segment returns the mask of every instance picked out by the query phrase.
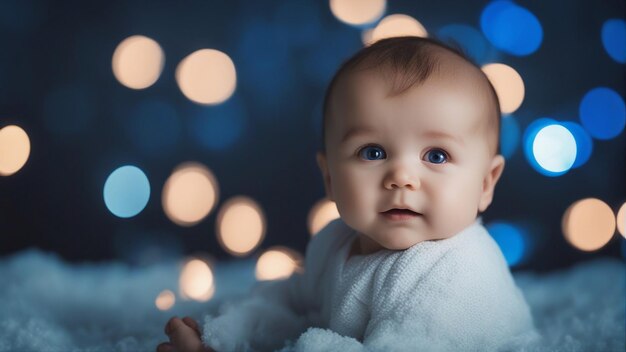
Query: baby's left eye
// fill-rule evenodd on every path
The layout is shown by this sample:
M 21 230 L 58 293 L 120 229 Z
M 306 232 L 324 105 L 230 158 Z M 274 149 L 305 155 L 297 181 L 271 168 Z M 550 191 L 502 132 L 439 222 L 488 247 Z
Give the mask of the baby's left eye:
M 448 161 L 449 158 L 446 152 L 440 149 L 433 149 L 429 151 L 428 151 L 426 155 L 427 160 L 432 163 L 437 164 L 442 164 Z

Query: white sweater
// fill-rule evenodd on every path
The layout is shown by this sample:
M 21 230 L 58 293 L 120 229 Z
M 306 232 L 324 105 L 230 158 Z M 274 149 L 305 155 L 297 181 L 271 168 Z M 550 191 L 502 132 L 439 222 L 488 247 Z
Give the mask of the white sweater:
M 516 286 L 500 249 L 483 226 L 480 216 L 475 222 L 454 236 L 444 240 L 422 242 L 402 251 L 383 250 L 372 254 L 347 257 L 357 233 L 340 219 L 332 221 L 310 241 L 306 253 L 304 273 L 293 275 L 287 280 L 259 283 L 245 300 L 222 307 L 219 317 L 206 317 L 203 334 L 204 343 L 218 351 L 266 351 L 278 349 L 305 351 L 486 351 L 507 349 L 506 344 L 516 338 L 536 336 L 529 308 L 521 292 Z

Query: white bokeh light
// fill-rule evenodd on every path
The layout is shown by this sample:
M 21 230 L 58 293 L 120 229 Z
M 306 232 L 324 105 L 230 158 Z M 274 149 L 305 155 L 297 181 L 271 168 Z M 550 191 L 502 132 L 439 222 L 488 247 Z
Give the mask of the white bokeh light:
M 232 60 L 228 55 L 218 50 L 212 49 L 203 49 L 195 52 L 184 58 L 179 64 L 176 70 L 176 80 L 183 94 L 189 99 L 200 104 L 212 105 L 221 103 L 230 98 L 236 89 L 237 81 L 236 69 Z
M 331 11 L 336 18 L 345 23 L 352 25 L 362 25 L 371 23 L 377 20 L 384 14 L 386 6 L 386 0 L 330 0 L 329 4 Z
M 539 166 L 551 172 L 564 172 L 570 169 L 574 163 L 577 151 L 575 138 L 568 129 L 560 125 L 553 124 L 544 127 L 538 132 L 533 142 L 533 154 Z
M 158 79 L 163 69 L 165 60 L 163 51 L 159 44 L 153 39 L 140 35 L 136 35 L 125 39 L 119 44 L 114 52 L 112 59 L 112 68 L 114 75 L 120 83 L 129 88 L 134 89 L 144 89 L 154 84 Z

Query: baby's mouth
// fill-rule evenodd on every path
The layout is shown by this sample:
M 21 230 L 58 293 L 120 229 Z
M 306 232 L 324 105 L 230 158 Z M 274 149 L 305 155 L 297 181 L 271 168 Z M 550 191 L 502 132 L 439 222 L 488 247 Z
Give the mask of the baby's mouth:
M 422 214 L 413 211 L 408 209 L 391 209 L 381 213 L 384 217 L 390 220 L 407 220 L 415 218 L 422 215 Z

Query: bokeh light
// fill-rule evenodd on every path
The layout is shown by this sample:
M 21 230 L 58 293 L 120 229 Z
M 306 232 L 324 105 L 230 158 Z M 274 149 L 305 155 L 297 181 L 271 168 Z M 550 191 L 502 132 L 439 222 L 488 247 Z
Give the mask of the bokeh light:
M 489 232 L 500 248 L 509 266 L 512 267 L 521 263 L 526 256 L 526 234 L 518 227 L 506 222 L 493 222 L 486 226 Z
M 617 213 L 616 216 L 616 225 L 619 232 L 622 236 L 626 238 L 626 201 L 620 208 Z
M 574 122 L 567 121 L 559 123 L 566 128 L 571 132 L 575 139 L 576 145 L 576 158 L 571 168 L 576 168 L 581 166 L 585 164 L 589 159 L 592 153 L 593 147 L 593 141 L 591 137 L 587 131 L 580 125 Z
M 181 61 L 176 70 L 176 80 L 180 89 L 185 96 L 196 103 L 212 105 L 221 103 L 228 99 L 234 92 L 237 84 L 237 77 L 234 63 L 228 55 L 220 51 L 213 49 L 203 49 L 190 54 Z
M 605 21 L 602 27 L 601 36 L 603 45 L 606 51 L 611 58 L 616 61 L 623 64 L 626 63 L 626 20 L 614 18 Z
M 373 34 L 374 28 L 365 28 L 367 29 L 363 29 L 361 33 L 361 40 L 364 45 L 367 46 L 373 43 Z
M 341 21 L 347 24 L 355 26 L 362 26 L 376 21 L 381 18 L 385 11 L 386 5 L 386 0 L 330 0 L 330 9 L 334 16 Z
M 125 86 L 132 89 L 144 89 L 154 84 L 158 79 L 163 69 L 165 60 L 163 51 L 159 44 L 153 39 L 140 35 L 136 35 L 125 39 L 118 45 L 114 52 L 112 59 L 112 68 L 114 75 L 119 82 Z
M 614 138 L 622 132 L 626 124 L 626 107 L 623 98 L 616 92 L 610 88 L 602 87 L 598 87 L 587 92 L 581 101 L 579 108 L 579 117 L 583 126 L 594 138 L 604 140 Z
M 548 126 L 563 125 L 552 118 L 542 117 L 534 120 L 526 129 L 522 138 L 523 140 L 524 154 L 529 164 L 538 172 L 543 175 L 553 177 L 562 175 L 570 169 L 568 168 L 562 171 L 552 171 L 539 164 L 536 153 L 540 154 L 541 158 L 548 167 L 557 169 L 561 169 L 572 160 L 576 160 L 576 141 L 572 143 L 573 133 L 569 135 L 559 128 L 553 136 L 550 132 L 552 128 L 542 135 L 541 139 L 536 143 L 538 133 Z M 552 142 L 557 143 L 552 146 Z
M 188 126 L 188 132 L 200 146 L 210 151 L 222 151 L 232 147 L 242 140 L 243 134 L 247 126 L 247 113 L 241 100 L 234 97 L 222 104 L 215 106 L 208 107 L 204 106 L 195 106 L 190 114 L 190 120 Z
M 477 29 L 471 26 L 463 24 L 448 24 L 437 31 L 438 38 L 450 44 L 457 44 L 461 46 L 471 59 L 478 63 L 482 63 L 487 62 L 490 58 L 490 52 L 492 51 L 488 42 L 481 32 Z
M 514 69 L 507 65 L 499 63 L 493 63 L 482 66 L 482 70 L 487 76 L 493 86 L 497 94 L 502 112 L 504 114 L 509 114 L 515 112 L 523 102 L 525 94 L 525 88 L 523 80 L 519 73 Z
M 198 301 L 207 301 L 212 297 L 215 291 L 214 282 L 214 277 L 211 269 L 208 264 L 201 260 L 197 259 L 192 259 L 185 264 L 180 274 L 179 285 L 181 296 L 185 299 L 192 299 Z
M 127 218 L 135 216 L 143 210 L 148 202 L 150 195 L 150 183 L 144 172 L 136 166 L 128 165 L 118 168 L 110 174 L 105 183 L 103 193 L 105 203 L 110 212 L 119 217 L 123 218 Z
M 586 198 L 573 203 L 566 211 L 563 216 L 562 223 L 562 230 L 567 241 L 574 247 L 584 251 L 593 251 L 601 248 L 608 243 L 614 234 L 616 225 L 615 221 L 615 217 L 611 208 L 604 202 L 595 198 Z
M 129 137 L 136 148 L 147 155 L 160 157 L 173 151 L 180 138 L 181 126 L 178 114 L 172 105 L 164 101 L 153 99 L 147 99 L 137 104 L 131 111 L 127 122 L 124 126 Z
M 162 203 L 164 211 L 168 218 L 175 223 L 181 226 L 192 226 L 200 222 L 211 212 L 218 200 L 219 196 L 219 188 L 216 179 L 211 171 L 201 164 L 193 162 L 187 162 L 178 166 L 169 177 L 165 183 L 162 195 Z
M 519 124 L 513 115 L 503 115 L 501 119 L 500 138 L 500 144 L 501 154 L 506 158 L 504 159 L 509 159 L 513 155 L 517 148 L 519 143 L 520 135 L 521 134 Z
M 224 203 L 219 212 L 216 224 L 217 236 L 219 242 L 226 251 L 235 256 L 245 256 L 254 250 L 262 241 L 265 235 L 266 227 L 266 222 L 264 214 L 261 208 L 255 201 L 248 197 L 242 196 L 238 196 L 230 199 Z
M 278 247 L 273 247 L 264 252 L 259 258 L 256 265 L 255 274 L 257 280 L 276 280 L 288 278 L 295 272 L 299 270 L 301 266 L 302 256 L 294 251 L 284 247 L 276 246 Z
M 308 215 L 307 224 L 309 232 L 312 236 L 316 234 L 330 222 L 335 219 L 340 218 L 340 214 L 339 213 L 335 202 L 331 201 L 325 198 L 315 203 Z
M 427 37 L 428 33 L 422 24 L 412 17 L 404 14 L 394 14 L 385 17 L 381 20 L 372 32 L 372 43 L 386 38 L 405 36 Z
M 540 167 L 552 173 L 564 173 L 572 167 L 576 158 L 576 142 L 572 133 L 566 128 L 559 124 L 553 124 L 544 127 L 537 132 L 533 142 L 533 155 Z
M 29 158 L 31 147 L 29 138 L 26 132 L 21 127 L 14 125 L 9 125 L 0 129 L 0 176 L 8 176 L 13 174 L 20 170 L 25 164 Z
M 492 2 L 485 7 L 481 14 L 480 21 L 481 28 L 488 40 L 497 48 L 509 54 L 517 56 L 524 56 L 529 55 L 537 51 L 541 44 L 543 37 L 543 30 L 541 24 L 535 15 L 524 7 L 519 6 L 508 0 L 501 0 Z
M 163 290 L 163 291 L 159 293 L 159 294 L 155 300 L 155 304 L 158 309 L 162 311 L 168 310 L 174 305 L 176 300 L 175 296 L 173 292 L 169 290 Z

